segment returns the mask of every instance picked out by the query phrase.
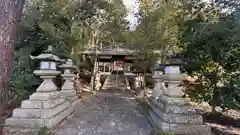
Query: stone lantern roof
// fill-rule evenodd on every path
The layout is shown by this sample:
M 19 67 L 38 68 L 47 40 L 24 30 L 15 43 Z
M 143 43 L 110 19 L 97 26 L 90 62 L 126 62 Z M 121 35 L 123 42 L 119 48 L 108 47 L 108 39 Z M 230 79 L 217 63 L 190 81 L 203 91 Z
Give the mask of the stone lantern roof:
M 66 63 L 60 66 L 60 68 L 67 69 L 76 69 L 78 68 L 74 65 L 73 64 L 72 60 L 70 59 L 68 59 Z
M 51 47 L 50 45 L 47 50 L 43 51 L 45 52 L 37 56 L 30 56 L 30 58 L 34 60 L 35 59 L 43 60 L 47 60 L 59 62 L 62 60 L 57 56 L 51 53 L 53 49 L 52 45 Z
M 165 64 L 166 66 L 170 66 L 173 65 L 171 66 L 175 65 L 179 65 L 179 66 L 184 64 L 184 60 L 183 62 L 177 55 L 170 51 L 167 55 L 168 60 L 167 61 Z
M 170 66 L 171 65 L 181 65 L 185 63 L 181 60 L 176 58 L 172 59 L 171 59 L 165 64 Z

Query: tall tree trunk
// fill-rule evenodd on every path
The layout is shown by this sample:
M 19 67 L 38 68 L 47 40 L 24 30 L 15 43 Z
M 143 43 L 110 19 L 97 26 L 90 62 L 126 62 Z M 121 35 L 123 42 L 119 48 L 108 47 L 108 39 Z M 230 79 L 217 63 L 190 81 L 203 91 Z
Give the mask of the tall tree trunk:
M 9 95 L 8 86 L 8 84 L 11 72 L 12 62 L 14 51 L 14 44 L 17 39 L 17 33 L 19 28 L 21 16 L 22 11 L 24 3 L 24 0 L 0 0 L 0 109 L 8 99 Z

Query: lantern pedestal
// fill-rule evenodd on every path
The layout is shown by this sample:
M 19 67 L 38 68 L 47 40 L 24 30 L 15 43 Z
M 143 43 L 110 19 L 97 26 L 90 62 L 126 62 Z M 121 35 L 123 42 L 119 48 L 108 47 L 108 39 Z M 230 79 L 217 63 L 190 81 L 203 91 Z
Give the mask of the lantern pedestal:
M 211 128 L 203 123 L 203 119 L 201 115 L 197 114 L 196 110 L 189 104 L 189 100 L 182 97 L 183 91 L 182 93 L 181 87 L 178 86 L 183 78 L 184 76 L 180 74 L 166 74 L 165 77 L 168 83 L 168 86 L 162 95 L 154 102 L 150 103 L 151 108 L 149 114 L 150 114 L 149 118 L 153 125 L 160 130 L 164 132 L 171 132 L 175 134 L 181 134 L 202 135 L 211 135 Z
M 96 73 L 95 78 L 95 90 L 98 91 L 100 90 L 102 85 L 100 81 L 101 77 L 101 74 L 100 73 Z
M 61 92 L 60 92 L 62 96 L 64 96 L 68 101 L 72 103 L 73 107 L 74 106 L 78 103 L 81 101 L 78 98 L 76 90 L 74 88 L 74 84 L 73 79 L 74 75 L 72 74 L 64 74 L 62 75 L 65 80 L 65 82 L 62 87 Z
M 153 77 L 151 78 L 153 78 L 155 82 L 154 89 L 153 87 L 151 98 L 150 96 L 151 102 L 157 103 L 156 102 L 160 95 L 162 95 L 164 90 L 165 90 L 165 87 L 163 83 L 163 73 L 160 71 L 155 71 L 155 73 Z
M 126 86 L 125 84 L 126 90 L 130 91 L 131 89 L 130 84 L 128 78 L 129 77 L 125 77 L 125 82 Z
M 83 90 L 84 86 L 84 82 L 83 84 L 82 79 L 81 81 L 79 75 L 77 75 L 76 78 L 75 83 L 75 87 L 77 96 L 80 95 Z
M 40 130 L 38 129 L 44 126 L 51 128 L 58 124 L 60 122 L 67 117 L 73 112 L 73 109 L 70 103 L 65 100 L 65 98 L 61 97 L 59 92 L 55 90 L 57 90 L 57 88 L 52 81 L 53 78 L 60 73 L 59 71 L 47 70 L 38 70 L 34 72 L 36 75 L 40 75 L 43 80 L 44 80 L 42 84 L 38 87 L 36 92 L 30 96 L 29 100 L 22 101 L 21 106 L 21 108 L 18 108 L 13 111 L 13 114 L 11 118 L 6 119 L 4 129 L 6 130 L 19 129 Z
M 136 76 L 134 82 L 134 89 L 140 89 L 141 88 L 141 84 L 140 77 L 138 76 Z
M 62 76 L 65 80 L 65 82 L 62 87 L 61 92 L 60 92 L 62 96 L 64 96 L 73 106 L 77 105 L 75 104 L 81 101 L 78 98 L 77 93 L 74 87 L 74 77 L 73 70 L 77 68 L 76 67 L 73 63 L 71 59 L 68 59 L 65 64 L 61 65 L 60 68 L 64 69 L 64 74 L 62 74 Z

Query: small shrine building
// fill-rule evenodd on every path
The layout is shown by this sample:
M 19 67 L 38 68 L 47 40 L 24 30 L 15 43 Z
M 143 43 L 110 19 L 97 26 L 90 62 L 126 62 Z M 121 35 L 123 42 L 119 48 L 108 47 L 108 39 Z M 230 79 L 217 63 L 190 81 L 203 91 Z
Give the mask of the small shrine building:
M 136 52 L 132 50 L 125 49 L 119 48 L 115 48 L 113 49 L 100 49 L 102 50 L 91 49 L 87 50 L 82 53 L 83 55 L 92 56 L 97 56 L 97 71 L 108 72 L 113 73 L 111 74 L 119 73 L 117 74 L 130 73 L 131 71 L 130 66 L 131 68 L 131 66 L 137 58 Z

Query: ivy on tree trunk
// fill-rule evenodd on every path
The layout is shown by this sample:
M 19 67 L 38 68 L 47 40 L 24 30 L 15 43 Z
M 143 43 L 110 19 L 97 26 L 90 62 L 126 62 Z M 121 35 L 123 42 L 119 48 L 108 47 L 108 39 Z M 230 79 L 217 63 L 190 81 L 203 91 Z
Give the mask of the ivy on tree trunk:
M 12 63 L 14 51 L 14 44 L 17 39 L 17 33 L 19 28 L 22 11 L 24 3 L 24 0 L 0 0 L 0 110 L 2 105 L 7 101 L 9 97 L 8 84 L 11 72 Z

